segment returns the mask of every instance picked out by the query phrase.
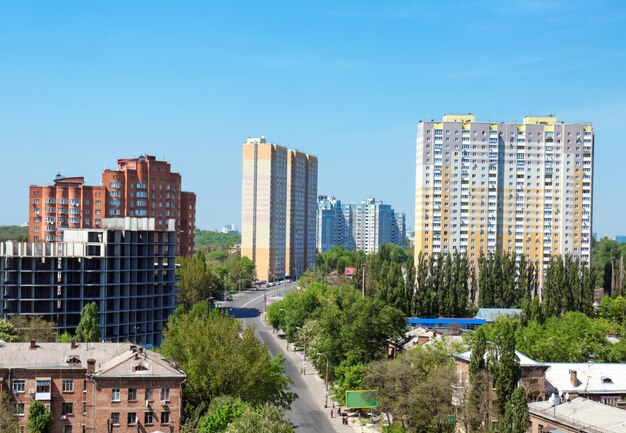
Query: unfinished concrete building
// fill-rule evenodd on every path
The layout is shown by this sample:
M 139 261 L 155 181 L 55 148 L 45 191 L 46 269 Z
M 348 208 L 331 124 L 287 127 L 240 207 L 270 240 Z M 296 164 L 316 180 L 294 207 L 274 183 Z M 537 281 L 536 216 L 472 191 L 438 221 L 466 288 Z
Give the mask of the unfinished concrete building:
M 60 332 L 67 331 L 73 333 L 80 320 L 80 312 L 87 303 L 94 302 L 98 305 L 102 339 L 109 341 L 136 341 L 148 347 L 160 344 L 163 326 L 176 306 L 175 262 L 176 234 L 174 220 L 169 220 L 166 229 L 155 229 L 154 218 L 127 218 L 103 219 L 102 228 L 65 230 L 62 243 L 25 243 L 7 242 L 0 244 L 0 317 L 7 319 L 12 315 L 39 315 L 56 324 Z

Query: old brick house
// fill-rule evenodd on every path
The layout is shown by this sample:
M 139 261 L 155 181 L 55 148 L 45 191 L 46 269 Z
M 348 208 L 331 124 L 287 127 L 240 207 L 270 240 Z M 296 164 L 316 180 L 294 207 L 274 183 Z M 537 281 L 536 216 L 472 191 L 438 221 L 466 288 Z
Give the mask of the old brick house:
M 137 346 L 125 343 L 0 343 L 0 390 L 8 393 L 20 425 L 27 426 L 27 418 L 30 405 L 36 401 L 40 401 L 51 410 L 54 420 L 50 433 L 151 433 L 159 431 L 167 433 L 179 433 L 182 405 L 182 384 L 186 376 L 157 353 Z

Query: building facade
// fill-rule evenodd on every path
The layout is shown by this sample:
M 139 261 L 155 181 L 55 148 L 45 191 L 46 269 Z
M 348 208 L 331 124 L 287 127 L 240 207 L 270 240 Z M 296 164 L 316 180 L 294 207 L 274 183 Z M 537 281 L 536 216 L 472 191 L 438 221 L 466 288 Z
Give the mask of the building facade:
M 320 196 L 318 200 L 318 250 L 322 253 L 336 246 L 342 246 L 347 249 L 356 249 L 370 253 L 377 252 L 379 247 L 387 243 L 394 243 L 403 247 L 406 234 L 405 215 L 394 211 L 392 207 L 370 197 L 358 204 L 343 204 L 333 196 Z
M 7 318 L 12 315 L 39 315 L 57 324 L 59 330 L 73 333 L 80 320 L 80 312 L 87 303 L 95 302 L 98 306 L 102 339 L 110 341 L 138 341 L 147 346 L 159 346 L 163 328 L 176 305 L 175 248 L 176 241 L 175 222 L 170 220 L 169 227 L 157 229 L 153 218 L 116 218 L 102 220 L 101 228 L 65 229 L 63 242 L 49 243 L 22 243 L 10 242 L 0 243 L 0 317 Z
M 470 260 L 477 260 L 481 251 L 523 254 L 542 270 L 553 254 L 572 254 L 589 263 L 591 251 L 594 132 L 592 126 L 586 123 L 566 124 L 553 117 L 525 117 L 522 123 L 500 123 L 476 122 L 474 115 L 445 115 L 442 121 L 419 122 L 417 138 L 415 231 L 415 254 L 431 254 L 457 251 L 466 252 Z
M 178 433 L 180 429 L 183 402 L 182 385 L 186 375 L 156 353 L 138 346 L 119 343 L 40 343 L 33 341 L 29 343 L 3 343 L 0 347 L 0 392 L 8 396 L 15 417 L 22 428 L 27 428 L 30 405 L 38 400 L 52 412 L 53 420 L 50 432 L 57 433 L 122 433 L 151 432 Z
M 194 251 L 195 221 L 195 193 L 181 191 L 181 177 L 179 173 L 172 172 L 170 164 L 164 161 L 160 161 L 150 155 L 143 155 L 137 158 L 119 159 L 117 168 L 113 170 L 105 169 L 102 175 L 101 186 L 86 186 L 82 177 L 65 177 L 57 175 L 52 186 L 31 186 L 29 193 L 29 238 L 31 242 L 59 242 L 63 240 L 63 231 L 68 228 L 99 228 L 104 218 L 127 217 L 149 217 L 154 218 L 157 230 L 165 228 L 169 219 L 173 219 L 176 225 L 177 243 L 177 254 L 192 255 Z
M 257 271 L 257 278 L 264 280 L 283 279 L 286 275 L 297 276 L 315 264 L 317 175 L 317 158 L 312 156 L 271 143 L 262 138 L 248 138 L 243 145 L 242 184 L 242 254 L 255 262 Z

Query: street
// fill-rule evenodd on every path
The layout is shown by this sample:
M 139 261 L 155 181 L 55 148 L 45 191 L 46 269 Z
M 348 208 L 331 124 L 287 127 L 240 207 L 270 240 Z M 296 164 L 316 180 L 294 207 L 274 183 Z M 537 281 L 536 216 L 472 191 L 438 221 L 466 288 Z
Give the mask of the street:
M 288 356 L 284 361 L 285 373 L 293 379 L 291 390 L 297 394 L 298 398 L 292 405 L 291 410 L 287 411 L 287 416 L 298 433 L 332 433 L 340 430 L 333 427 L 329 420 L 329 414 L 322 410 L 323 404 L 319 402 L 324 395 L 314 395 L 300 373 L 301 364 L 296 365 Z M 280 344 L 272 333 L 272 328 L 263 323 L 262 316 L 265 304 L 265 297 L 269 298 L 296 289 L 296 283 L 288 283 L 264 290 L 243 292 L 231 301 L 221 303 L 221 307 L 230 309 L 230 314 L 242 321 L 244 325 L 254 324 L 258 338 L 266 344 L 270 353 L 274 356 L 285 351 L 285 346 Z

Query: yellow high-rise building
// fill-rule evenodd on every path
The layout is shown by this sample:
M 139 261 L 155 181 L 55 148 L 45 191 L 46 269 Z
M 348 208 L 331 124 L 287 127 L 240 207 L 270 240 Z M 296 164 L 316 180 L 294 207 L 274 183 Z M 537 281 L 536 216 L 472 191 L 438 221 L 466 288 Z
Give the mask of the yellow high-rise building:
M 544 266 L 552 255 L 570 253 L 589 263 L 591 254 L 593 163 L 594 131 L 591 124 L 582 123 L 570 124 L 559 122 L 553 116 L 525 117 L 522 123 L 502 123 L 476 122 L 474 115 L 444 115 L 442 121 L 419 122 L 417 137 L 415 228 L 415 254 L 431 254 L 458 251 L 467 253 L 469 260 L 477 260 L 481 251 L 523 254 L 538 265 L 540 280 Z
M 246 256 L 255 262 L 258 279 L 269 281 L 283 278 L 288 275 L 294 278 L 315 265 L 317 193 L 317 157 L 266 142 L 265 138 L 248 138 L 243 145 L 242 210 L 242 256 Z

